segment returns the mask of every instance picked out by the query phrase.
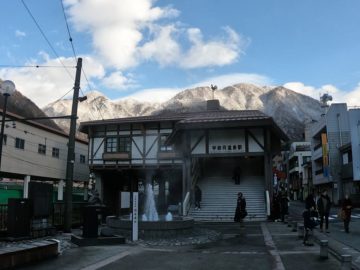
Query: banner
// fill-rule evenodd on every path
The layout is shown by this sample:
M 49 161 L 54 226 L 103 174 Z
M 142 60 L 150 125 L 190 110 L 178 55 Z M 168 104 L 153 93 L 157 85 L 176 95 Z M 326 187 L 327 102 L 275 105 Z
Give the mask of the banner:
M 322 133 L 321 136 L 322 149 L 323 163 L 323 173 L 324 177 L 328 177 L 329 175 L 329 168 L 328 151 L 327 135 L 326 133 Z

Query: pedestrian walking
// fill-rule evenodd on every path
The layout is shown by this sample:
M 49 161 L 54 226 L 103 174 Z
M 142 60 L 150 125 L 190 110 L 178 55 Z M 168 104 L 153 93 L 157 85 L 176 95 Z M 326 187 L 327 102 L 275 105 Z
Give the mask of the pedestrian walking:
M 315 210 L 314 206 L 309 207 L 311 208 L 306 208 L 303 213 L 302 215 L 304 220 L 304 233 L 303 244 L 307 246 L 312 246 L 314 245 L 310 239 L 313 234 L 313 230 L 318 224 L 314 219 L 312 214 Z
M 273 204 L 272 211 L 272 219 L 276 222 L 280 220 L 281 216 L 281 202 L 279 197 L 278 194 L 274 194 L 273 197 L 272 206 Z
M 349 233 L 349 226 L 351 218 L 352 202 L 350 199 L 348 193 L 347 195 L 346 193 L 345 198 L 342 203 L 343 218 L 344 224 L 344 228 L 346 233 Z
M 195 187 L 195 209 L 197 210 L 201 209 L 201 205 L 200 205 L 202 198 L 202 192 L 199 186 L 197 184 Z
M 246 201 L 241 192 L 239 192 L 238 195 L 237 201 L 237 205 L 235 213 L 234 220 L 235 222 L 239 222 L 241 225 L 242 227 L 242 222 L 245 217 L 247 216 L 246 205 Z
M 289 200 L 287 194 L 287 193 L 284 187 L 281 187 L 280 190 L 280 195 L 279 193 L 280 198 L 281 210 L 281 221 L 284 222 L 285 220 L 285 216 L 288 215 L 288 206 Z
M 306 197 L 305 202 L 305 207 L 306 209 L 310 209 L 312 208 L 314 212 L 316 208 L 316 204 L 313 192 L 312 192 Z
M 233 178 L 236 185 L 239 185 L 240 183 L 241 169 L 238 165 L 237 168 L 236 166 L 233 172 Z
M 325 190 L 317 201 L 317 206 L 319 214 L 320 222 L 320 229 L 322 233 L 324 230 L 323 226 L 324 224 L 324 218 L 325 220 L 325 227 L 326 233 L 329 233 L 328 226 L 329 228 L 329 217 L 331 206 L 331 201 L 328 195 L 327 196 L 327 191 Z

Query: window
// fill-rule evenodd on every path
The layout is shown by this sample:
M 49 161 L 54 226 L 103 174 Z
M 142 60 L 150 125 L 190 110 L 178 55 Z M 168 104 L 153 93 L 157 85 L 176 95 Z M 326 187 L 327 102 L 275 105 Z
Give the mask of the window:
M 110 137 L 106 138 L 106 152 L 117 152 L 117 138 L 115 137 Z
M 25 144 L 25 140 L 24 140 L 20 138 L 16 138 L 15 141 L 15 148 L 20 149 L 24 149 Z
M 38 146 L 38 153 L 44 155 L 46 154 L 46 145 L 40 144 Z
M 59 148 L 57 148 L 53 147 L 52 150 L 52 157 L 57 158 L 59 158 Z
M 86 155 L 81 155 L 80 153 L 80 162 L 81 164 L 85 164 L 86 159 L 85 156 Z
M 165 152 L 172 151 L 173 149 L 173 147 L 171 146 L 165 145 L 165 142 L 168 136 L 166 135 L 161 135 L 160 138 L 160 151 Z
M 131 141 L 129 137 L 120 137 L 119 140 L 119 152 L 130 152 L 131 150 Z
M 7 136 L 5 133 L 3 136 L 3 145 L 6 145 L 7 143 Z

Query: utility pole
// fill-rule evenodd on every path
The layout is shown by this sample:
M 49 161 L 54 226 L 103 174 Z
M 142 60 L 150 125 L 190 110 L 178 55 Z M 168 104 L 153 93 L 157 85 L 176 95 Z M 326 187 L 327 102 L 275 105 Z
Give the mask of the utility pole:
M 68 150 L 66 172 L 66 176 L 65 199 L 65 208 L 64 231 L 70 233 L 71 232 L 72 220 L 72 197 L 73 181 L 73 177 L 75 157 L 75 144 L 76 126 L 77 116 L 78 102 L 80 86 L 80 82 L 82 66 L 82 58 L 78 58 L 77 62 L 73 98 L 72 107 L 70 128 L 68 146 Z

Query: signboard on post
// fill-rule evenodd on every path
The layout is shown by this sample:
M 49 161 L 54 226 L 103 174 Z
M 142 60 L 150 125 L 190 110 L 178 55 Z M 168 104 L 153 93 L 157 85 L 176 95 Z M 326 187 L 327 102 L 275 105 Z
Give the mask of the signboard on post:
M 137 241 L 138 239 L 138 192 L 133 192 L 132 215 L 132 241 Z

